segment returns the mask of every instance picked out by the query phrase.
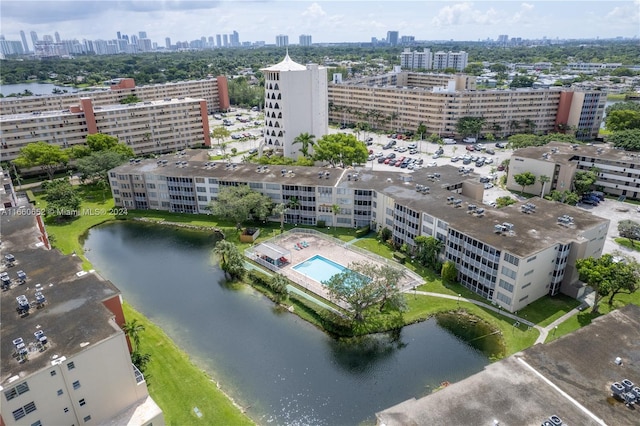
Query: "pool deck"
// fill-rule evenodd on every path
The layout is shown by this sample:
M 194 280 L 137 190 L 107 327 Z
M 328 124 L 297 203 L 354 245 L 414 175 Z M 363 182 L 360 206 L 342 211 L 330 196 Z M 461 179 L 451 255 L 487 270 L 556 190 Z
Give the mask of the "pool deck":
M 335 299 L 331 298 L 325 286 L 292 268 L 316 255 L 323 257 L 346 267 L 355 262 L 368 263 L 387 264 L 405 270 L 406 274 L 400 281 L 400 287 L 402 291 L 407 291 L 423 282 L 422 278 L 395 262 L 357 248 L 352 247 L 345 242 L 320 234 L 312 230 L 306 232 L 300 230 L 290 231 L 266 241 L 291 251 L 289 262 L 277 271 L 299 285 L 325 299 L 337 304 Z M 306 242 L 308 247 L 295 249 L 296 244 Z M 347 308 L 340 303 L 340 307 Z

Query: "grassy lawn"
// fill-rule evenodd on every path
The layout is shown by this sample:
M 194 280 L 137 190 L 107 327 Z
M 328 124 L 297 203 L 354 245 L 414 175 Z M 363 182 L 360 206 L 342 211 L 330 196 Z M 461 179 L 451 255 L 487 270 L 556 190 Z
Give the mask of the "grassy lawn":
M 71 254 L 75 252 L 83 261 L 83 268 L 86 270 L 91 269 L 91 265 L 84 256 L 83 245 L 81 239 L 90 228 L 106 221 L 112 220 L 116 217 L 111 211 L 114 207 L 113 201 L 108 190 L 103 195 L 102 191 L 90 186 L 82 186 L 77 189 L 81 193 L 83 200 L 80 209 L 80 213 L 76 216 L 68 220 L 60 221 L 52 217 L 45 218 L 45 222 L 48 234 L 53 246 L 57 248 L 64 254 Z M 46 201 L 44 201 L 42 193 L 35 193 L 35 199 L 36 203 L 35 207 L 41 210 L 46 209 Z
M 563 315 L 580 305 L 580 302 L 567 296 L 560 294 L 556 296 L 546 296 L 533 302 L 529 305 L 518 312 L 519 316 L 543 327 L 551 323 Z
M 614 241 L 618 244 L 626 248 L 636 251 L 640 251 L 640 245 L 634 244 L 628 239 L 626 238 L 615 238 Z
M 129 322 L 137 320 L 139 324 L 144 325 L 145 329 L 140 335 L 141 351 L 152 355 L 145 374 L 147 380 L 149 392 L 158 405 L 163 409 L 166 425 L 250 425 L 254 423 L 240 411 L 221 390 L 217 388 L 216 384 L 208 375 L 193 364 L 186 353 L 179 349 L 161 329 L 125 303 L 123 306 L 125 315 Z M 202 414 L 202 418 L 198 418 L 193 410 L 196 406 Z

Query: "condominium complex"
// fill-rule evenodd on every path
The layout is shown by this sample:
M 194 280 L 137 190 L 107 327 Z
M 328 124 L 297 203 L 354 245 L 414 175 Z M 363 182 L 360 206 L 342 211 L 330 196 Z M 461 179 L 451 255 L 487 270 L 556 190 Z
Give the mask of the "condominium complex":
M 481 204 L 484 190 L 476 175 L 462 174 L 455 167 L 447 166 L 405 174 L 401 173 L 315 167 L 273 167 L 209 162 L 204 154 L 187 152 L 152 160 L 134 161 L 110 171 L 110 183 L 116 206 L 139 209 L 155 209 L 177 212 L 208 213 L 207 205 L 216 198 L 221 188 L 245 184 L 272 199 L 274 203 L 286 203 L 295 196 L 298 205 L 286 210 L 285 222 L 309 225 L 323 224 L 342 227 L 370 226 L 377 230 L 385 227 L 391 230 L 393 242 L 397 245 L 407 244 L 410 250 L 414 250 L 416 236 L 433 236 L 444 243 L 443 256 L 456 264 L 459 281 L 469 289 L 510 311 L 516 311 L 544 295 L 562 292 L 576 297 L 584 290 L 577 285 L 576 259 L 591 256 L 598 257 L 602 252 L 609 221 L 574 207 L 541 199 L 534 199 L 501 209 L 484 209 Z M 334 205 L 340 206 L 340 211 L 334 215 Z
M 68 109 L 72 105 L 77 104 L 81 98 L 91 98 L 95 106 L 102 106 L 118 104 L 128 97 L 133 95 L 142 101 L 152 101 L 169 98 L 192 97 L 190 98 L 205 99 L 208 112 L 224 111 L 229 108 L 229 101 L 227 79 L 223 75 L 216 78 L 142 86 L 136 86 L 133 78 L 117 78 L 106 83 L 110 86 L 102 90 L 86 91 L 54 95 L 22 97 L 0 98 L 0 114 L 5 115 L 51 111 Z
M 576 128 L 579 139 L 591 139 L 597 136 L 604 112 L 606 93 L 598 91 L 580 92 L 560 88 L 538 89 L 475 90 L 475 78 L 461 75 L 451 76 L 404 72 L 328 84 L 329 109 L 329 119 L 335 123 L 354 124 L 363 120 L 368 120 L 373 127 L 390 131 L 414 131 L 421 122 L 427 127 L 427 134 L 457 135 L 456 125 L 461 118 L 470 116 L 485 118 L 485 125 L 480 134 L 491 133 L 499 138 L 522 132 L 524 128 L 532 129 L 536 133 L 543 134 L 556 131 L 560 126 Z
M 2 146 L 1 157 L 2 161 L 14 160 L 20 153 L 20 149 L 33 142 L 43 141 L 65 148 L 86 144 L 86 135 L 102 133 L 117 137 L 119 141 L 128 145 L 139 155 L 165 152 L 173 150 L 210 145 L 210 135 L 206 100 L 180 97 L 141 102 L 131 104 L 95 105 L 91 98 L 81 98 L 78 103 L 61 110 L 4 115 L 0 116 L 0 142 Z
M 523 148 L 516 151 L 511 155 L 507 184 L 507 188 L 513 190 L 523 190 L 515 181 L 514 176 L 526 172 L 531 172 L 538 177 L 544 175 L 550 178 L 549 182 L 545 183 L 544 194 L 548 194 L 553 190 L 572 190 L 572 183 L 576 172 L 597 168 L 597 179 L 594 185 L 596 189 L 610 195 L 636 199 L 640 199 L 640 156 L 632 152 L 615 149 L 607 145 L 600 146 L 574 145 L 554 142 L 544 146 Z M 542 184 L 538 178 L 535 184 L 525 188 L 526 193 L 541 194 Z
M 276 36 L 276 46 L 279 47 L 285 47 L 289 45 L 288 35 L 280 34 Z
M 299 45 L 302 46 L 311 46 L 312 44 L 312 37 L 311 35 L 307 35 L 303 34 L 299 36 Z
M 302 65 L 295 62 L 287 54 L 283 61 L 273 66 L 261 69 L 265 78 L 265 97 L 264 108 L 265 120 L 263 149 L 270 149 L 287 157 L 297 158 L 299 151 L 299 147 L 293 145 L 294 139 L 302 133 L 309 133 L 318 138 L 328 133 L 327 92 L 327 73 L 326 68 L 313 64 Z
M 119 290 L 92 271 L 82 271 L 82 261 L 77 257 L 63 255 L 57 250 L 47 250 L 46 233 L 35 211 L 23 208 L 7 210 L 2 216 L 3 271 L 2 290 L 1 330 L 0 425 L 116 425 L 162 426 L 164 422 L 162 411 L 149 395 L 144 376 L 131 362 L 129 341 L 121 327 L 126 323 Z
M 428 48 L 424 48 L 422 52 L 418 51 L 413 51 L 409 48 L 405 48 L 400 55 L 400 59 L 401 67 L 408 69 L 442 70 L 450 68 L 461 72 L 467 67 L 468 61 L 468 53 L 463 51 L 457 52 L 446 52 L 440 51 L 433 53 Z

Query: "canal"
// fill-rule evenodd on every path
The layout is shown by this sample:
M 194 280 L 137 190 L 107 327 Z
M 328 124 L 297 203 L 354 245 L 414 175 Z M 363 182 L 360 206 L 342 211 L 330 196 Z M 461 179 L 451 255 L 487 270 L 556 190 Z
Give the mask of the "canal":
M 130 222 L 119 222 L 92 228 L 85 241 L 86 254 L 99 273 L 119 287 L 125 300 L 158 325 L 229 393 L 259 424 L 316 425 L 354 425 L 364 422 L 374 422 L 374 413 L 410 398 L 425 396 L 444 381 L 455 382 L 481 370 L 489 362 L 485 356 L 431 320 L 406 327 L 397 335 L 379 335 L 357 340 L 337 341 L 294 315 L 276 308 L 273 303 L 248 287 L 233 289 L 225 284 L 223 275 L 210 256 L 215 241 L 210 234 Z

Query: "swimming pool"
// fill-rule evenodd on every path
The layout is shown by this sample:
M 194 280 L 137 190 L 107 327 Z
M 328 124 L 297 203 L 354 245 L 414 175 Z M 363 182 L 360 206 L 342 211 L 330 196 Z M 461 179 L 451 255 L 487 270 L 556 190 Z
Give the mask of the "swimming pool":
M 303 262 L 293 266 L 293 269 L 302 274 L 320 283 L 327 281 L 332 277 L 342 272 L 347 268 L 320 255 L 316 255 Z

